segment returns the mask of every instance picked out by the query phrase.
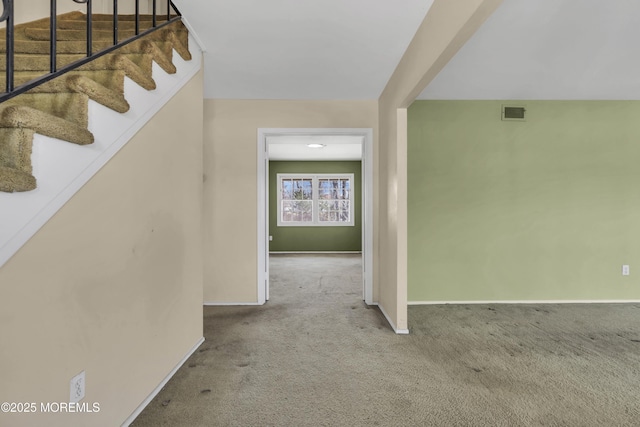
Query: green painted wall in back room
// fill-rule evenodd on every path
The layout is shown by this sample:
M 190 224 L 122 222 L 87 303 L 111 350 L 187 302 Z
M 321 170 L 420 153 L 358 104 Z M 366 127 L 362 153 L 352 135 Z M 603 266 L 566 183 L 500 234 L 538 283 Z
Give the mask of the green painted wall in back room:
M 360 251 L 362 238 L 361 229 L 361 196 L 362 186 L 360 161 L 269 161 L 269 231 L 274 240 L 270 242 L 270 251 Z M 277 227 L 277 173 L 354 173 L 355 221 L 355 226 L 325 227 Z
M 627 300 L 640 298 L 640 101 L 417 101 L 409 108 L 408 179 L 408 301 Z M 525 104 L 527 111 L 526 121 L 501 121 L 501 104 Z M 630 264 L 631 276 L 621 276 L 622 264 Z

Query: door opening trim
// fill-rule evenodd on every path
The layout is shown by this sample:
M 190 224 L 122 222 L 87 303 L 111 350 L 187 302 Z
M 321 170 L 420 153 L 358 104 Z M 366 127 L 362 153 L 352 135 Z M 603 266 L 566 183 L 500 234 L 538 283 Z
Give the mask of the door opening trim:
M 258 128 L 257 139 L 258 156 L 257 161 L 258 196 L 257 251 L 258 260 L 257 287 L 258 304 L 264 304 L 269 298 L 269 273 L 268 226 L 269 222 L 268 213 L 269 160 L 267 138 L 272 136 L 317 135 L 363 136 L 362 153 L 362 210 L 363 298 L 366 304 L 374 304 L 373 295 L 373 128 Z

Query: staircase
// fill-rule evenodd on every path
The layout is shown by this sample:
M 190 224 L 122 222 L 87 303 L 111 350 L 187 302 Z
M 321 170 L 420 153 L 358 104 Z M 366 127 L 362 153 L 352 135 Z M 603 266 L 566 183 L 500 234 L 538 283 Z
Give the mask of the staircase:
M 124 93 L 125 76 L 146 90 L 155 90 L 156 84 L 152 75 L 153 61 L 170 75 L 176 72 L 172 57 L 174 49 L 185 61 L 192 59 L 188 47 L 188 32 L 180 21 L 176 21 L 83 65 L 78 68 L 0 104 L 0 192 L 21 192 L 33 190 L 37 185 L 31 160 L 33 136 L 37 133 L 80 145 L 93 144 L 94 137 L 88 128 L 88 103 L 92 100 L 119 113 L 125 113 L 130 109 Z M 48 73 L 50 68 L 49 18 L 15 26 L 15 85 L 18 86 Z M 58 69 L 86 57 L 86 15 L 80 12 L 71 12 L 57 17 L 57 65 Z M 92 14 L 92 51 L 97 52 L 113 45 L 113 15 Z M 125 40 L 135 35 L 135 17 L 121 14 L 118 18 L 118 40 Z M 5 41 L 0 39 L 0 82 L 6 81 Z M 140 16 L 139 26 L 140 32 L 152 27 L 152 16 Z

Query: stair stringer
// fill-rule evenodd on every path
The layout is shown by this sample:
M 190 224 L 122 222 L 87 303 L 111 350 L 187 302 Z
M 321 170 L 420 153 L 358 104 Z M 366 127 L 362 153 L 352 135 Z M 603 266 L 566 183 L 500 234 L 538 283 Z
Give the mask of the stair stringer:
M 189 45 L 192 51 L 192 60 L 186 61 L 174 51 L 173 62 L 177 70 L 176 74 L 167 74 L 155 61 L 152 66 L 156 88 L 149 92 L 125 76 L 125 97 L 131 106 L 127 113 L 119 113 L 89 99 L 89 130 L 95 137 L 94 144 L 81 146 L 39 134 L 34 135 L 32 157 L 33 172 L 38 182 L 38 188 L 29 192 L 0 193 L 0 268 L 4 264 L 117 153 L 175 94 L 199 72 L 202 66 L 202 54 L 196 41 L 189 34 Z M 180 118 L 176 117 L 176 126 L 180 126 Z

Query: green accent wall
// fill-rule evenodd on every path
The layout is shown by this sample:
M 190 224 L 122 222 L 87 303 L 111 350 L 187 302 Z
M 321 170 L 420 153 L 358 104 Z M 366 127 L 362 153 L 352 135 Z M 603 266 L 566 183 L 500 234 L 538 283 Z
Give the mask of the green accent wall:
M 408 301 L 611 300 L 640 299 L 640 101 L 416 101 L 408 110 Z M 526 121 L 501 121 L 501 104 L 526 105 Z M 622 264 L 630 264 L 630 276 L 621 276 Z
M 269 161 L 269 234 L 274 237 L 270 244 L 270 251 L 361 251 L 362 234 L 361 207 L 361 198 L 362 186 L 360 161 Z M 354 173 L 355 226 L 323 227 L 277 227 L 277 177 L 278 173 Z

